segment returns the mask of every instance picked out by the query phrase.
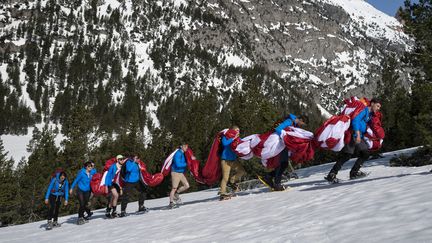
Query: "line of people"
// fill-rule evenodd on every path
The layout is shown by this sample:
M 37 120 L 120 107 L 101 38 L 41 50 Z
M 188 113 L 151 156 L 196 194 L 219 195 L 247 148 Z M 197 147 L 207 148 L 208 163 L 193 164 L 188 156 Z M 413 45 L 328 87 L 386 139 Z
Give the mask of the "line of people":
M 171 176 L 171 189 L 169 195 L 169 208 L 176 208 L 181 202 L 179 194 L 189 189 L 189 183 L 184 174 L 187 168 L 199 183 L 208 184 L 213 184 L 216 177 L 220 182 L 220 189 L 218 193 L 221 200 L 231 199 L 239 189 L 239 183 L 246 172 L 238 159 L 239 151 L 235 148 L 239 146 L 240 128 L 235 125 L 220 134 L 216 141 L 221 144 L 216 146 L 218 163 L 209 169 L 211 151 L 205 167 L 217 176 L 210 180 L 204 169 L 200 171 L 199 164 L 188 145 L 184 142 L 166 159 L 162 169 L 165 175 L 169 172 Z M 319 130 L 319 137 L 313 141 L 315 147 L 328 148 L 333 148 L 340 142 L 343 146 L 333 151 L 341 151 L 339 158 L 325 179 L 333 184 L 338 181 L 336 176 L 341 167 L 355 152 L 360 155 L 350 172 L 350 178 L 355 179 L 367 175 L 359 169 L 368 158 L 370 147 L 367 140 L 368 124 L 375 113 L 379 113 L 381 102 L 375 98 L 369 102 L 364 102 L 363 106 L 355 101 L 356 107 L 344 110 L 349 110 L 350 119 L 348 123 L 348 131 L 338 127 L 338 122 L 345 121 L 346 117 L 339 117 L 335 123 L 330 119 Z M 138 156 L 125 157 L 117 154 L 116 158 L 105 164 L 104 172 L 101 182 L 106 191 L 108 202 L 105 214 L 107 218 L 125 217 L 130 194 L 134 189 L 139 192 L 138 211 L 145 213 L 148 209 L 143 205 L 146 198 L 146 190 L 148 185 L 142 175 L 145 165 L 139 160 Z M 86 162 L 83 167 L 78 173 L 70 189 L 66 173 L 62 171 L 55 173 L 50 182 L 45 198 L 45 203 L 49 205 L 47 230 L 60 226 L 57 220 L 62 198 L 64 198 L 64 204 L 67 205 L 74 188 L 78 187 L 76 193 L 79 203 L 78 218 L 77 225 L 85 224 L 93 214 L 87 206 L 92 192 L 91 181 L 96 172 L 93 162 Z M 283 147 L 272 147 L 273 150 L 278 150 L 275 157 L 263 159 L 263 164 L 270 165 L 271 171 L 265 175 L 257 177 L 261 182 L 276 191 L 286 190 L 281 183 L 282 175 L 288 166 L 289 158 L 293 156 L 294 151 L 285 146 L 283 141 L 277 141 Z M 308 117 L 304 115 L 297 116 L 290 114 L 284 119 L 276 123 L 274 128 L 265 136 L 254 136 L 266 139 L 260 141 L 261 145 L 265 146 L 266 140 L 272 134 L 279 140 L 288 132 L 287 128 L 305 126 L 308 122 Z M 319 140 L 328 129 L 339 129 L 338 133 L 345 133 L 349 131 L 349 136 L 345 136 L 343 142 L 338 139 L 328 138 L 323 142 Z M 264 152 L 255 145 L 249 149 L 264 158 Z M 117 214 L 117 203 L 121 196 L 121 211 Z M 239 158 L 252 158 L 248 155 L 244 155 Z M 312 141 L 308 141 L 308 146 L 312 144 Z M 329 131 L 331 135 L 335 131 Z M 232 189 L 228 192 L 227 187 Z M 383 134 L 380 142 L 382 143 Z

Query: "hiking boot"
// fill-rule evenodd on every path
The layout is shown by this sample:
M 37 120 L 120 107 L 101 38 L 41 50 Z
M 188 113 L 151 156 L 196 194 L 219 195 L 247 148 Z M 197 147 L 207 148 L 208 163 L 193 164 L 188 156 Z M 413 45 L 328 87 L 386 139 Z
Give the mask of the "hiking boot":
M 271 177 L 267 176 L 258 176 L 258 178 L 263 184 L 271 189 L 275 188 L 274 187 L 274 183 Z
M 221 202 L 222 200 L 226 200 L 231 199 L 232 195 L 227 193 L 222 193 L 221 192 L 220 197 Z
M 239 184 L 237 183 L 233 183 L 229 182 L 227 186 L 231 188 L 232 192 L 239 192 L 240 190 Z
M 138 212 L 148 212 L 148 209 L 144 206 L 140 206 L 138 210 Z
M 85 224 L 85 219 L 83 218 L 78 218 L 77 223 L 77 225 L 81 225 Z
M 111 218 L 111 208 L 107 208 L 105 214 L 105 215 L 107 218 Z
M 53 221 L 52 226 L 55 227 L 61 227 L 61 223 L 60 225 L 57 221 Z
M 177 208 L 179 206 L 174 202 L 170 202 L 168 206 L 168 208 L 173 209 L 173 208 Z
M 337 177 L 336 179 L 336 174 L 332 172 L 331 172 L 325 177 L 324 178 L 324 179 L 331 183 L 338 183 L 339 181 Z
M 46 230 L 51 230 L 53 228 L 53 224 L 51 220 L 48 220 L 46 228 Z
M 119 216 L 116 211 L 113 211 L 110 216 L 112 218 L 114 218 L 119 217 Z
M 121 211 L 121 213 L 117 216 L 121 217 L 125 217 L 126 216 L 126 212 L 125 211 Z
M 87 221 L 88 221 L 93 214 L 93 212 L 89 212 L 86 217 L 85 215 L 83 218 Z
M 299 175 L 298 177 L 297 173 L 293 172 L 291 173 L 289 173 L 289 179 L 299 179 Z
M 369 174 L 366 173 L 361 171 L 356 171 L 358 172 L 350 172 L 350 179 L 356 179 L 360 178 L 365 177 Z
M 182 202 L 180 197 L 178 193 L 176 192 L 174 195 L 174 202 L 177 204 L 181 204 Z
M 283 185 L 279 184 L 275 185 L 276 186 L 272 189 L 275 191 L 284 191 L 286 189 Z

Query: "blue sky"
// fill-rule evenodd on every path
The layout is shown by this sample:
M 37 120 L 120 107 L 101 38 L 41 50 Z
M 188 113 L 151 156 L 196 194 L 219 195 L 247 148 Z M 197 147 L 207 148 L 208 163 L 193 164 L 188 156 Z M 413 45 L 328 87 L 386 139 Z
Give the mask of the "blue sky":
M 365 0 L 369 3 L 381 11 L 386 13 L 391 16 L 394 16 L 398 8 L 404 4 L 404 0 Z M 412 0 L 412 2 L 418 2 L 418 0 Z

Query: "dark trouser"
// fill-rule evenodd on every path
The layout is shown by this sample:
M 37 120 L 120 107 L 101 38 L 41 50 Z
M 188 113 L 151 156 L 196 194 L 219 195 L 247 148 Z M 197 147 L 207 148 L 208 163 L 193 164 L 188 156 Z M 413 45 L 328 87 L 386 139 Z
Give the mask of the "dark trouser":
M 139 195 L 138 202 L 139 208 L 143 207 L 144 203 L 144 201 L 146 198 L 146 188 L 144 184 L 142 182 L 138 181 L 139 182 L 132 183 L 126 182 L 123 188 L 122 202 L 121 205 L 121 212 L 126 211 L 126 208 L 129 201 L 129 195 L 131 192 L 134 187 L 139 193 Z
M 77 190 L 77 194 L 79 202 L 79 209 L 78 214 L 79 218 L 82 218 L 84 216 L 84 212 L 87 212 L 87 214 L 90 214 L 90 210 L 87 205 L 88 205 L 89 200 L 91 192 L 92 191 L 87 191 L 85 192 L 79 189 Z
M 62 196 L 49 195 L 49 201 L 50 207 L 48 211 L 48 220 L 54 219 L 55 222 L 56 220 L 57 222 L 58 218 L 59 209 L 61 205 L 61 200 Z
M 274 184 L 276 185 L 280 185 L 282 177 L 282 176 L 284 172 L 288 166 L 288 158 L 289 160 L 288 152 L 287 148 L 283 148 L 285 149 L 279 154 L 279 166 L 277 167 L 272 171 L 267 174 L 267 178 L 268 176 L 270 180 L 274 178 Z
M 282 176 L 284 172 L 288 166 L 288 161 L 280 161 L 280 165 L 268 174 L 273 178 L 274 178 L 274 183 L 275 185 L 279 185 L 281 182 Z
M 365 141 L 362 139 L 360 143 L 356 144 L 353 138 L 350 143 L 346 145 L 345 146 L 342 150 L 340 155 L 338 159 L 333 167 L 330 172 L 331 173 L 337 174 L 338 172 L 342 167 L 345 162 L 349 160 L 354 153 L 357 152 L 358 156 L 358 158 L 352 168 L 350 172 L 350 174 L 354 174 L 358 172 L 365 161 L 368 159 L 369 155 L 368 147 Z

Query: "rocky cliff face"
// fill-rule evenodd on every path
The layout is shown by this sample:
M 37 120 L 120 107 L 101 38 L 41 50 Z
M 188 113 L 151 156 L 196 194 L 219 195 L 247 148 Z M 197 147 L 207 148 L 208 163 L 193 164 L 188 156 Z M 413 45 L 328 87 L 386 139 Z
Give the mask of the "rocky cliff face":
M 401 30 L 401 26 L 395 19 L 380 12 L 362 0 L 211 0 L 205 1 L 167 0 L 161 1 L 139 0 L 82 0 L 68 1 L 58 0 L 24 1 L 6 1 L 0 8 L 0 72 L 3 82 L 12 84 L 8 94 L 14 93 L 34 112 L 50 117 L 61 110 L 55 102 L 60 99 L 85 100 L 96 106 L 103 92 L 104 104 L 118 105 L 125 102 L 128 91 L 128 84 L 133 83 L 136 94 L 142 97 L 141 108 L 147 115 L 146 119 L 158 127 L 158 108 L 167 98 L 186 92 L 193 95 L 203 90 L 210 90 L 220 97 L 222 107 L 233 92 L 241 91 L 248 70 L 262 72 L 260 83 L 262 90 L 269 99 L 280 99 L 282 94 L 299 103 L 305 102 L 302 98 L 333 112 L 341 98 L 350 95 L 372 95 L 376 83 L 380 78 L 380 62 L 388 54 L 399 56 L 410 48 L 410 40 Z

